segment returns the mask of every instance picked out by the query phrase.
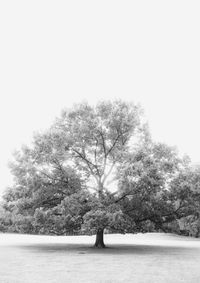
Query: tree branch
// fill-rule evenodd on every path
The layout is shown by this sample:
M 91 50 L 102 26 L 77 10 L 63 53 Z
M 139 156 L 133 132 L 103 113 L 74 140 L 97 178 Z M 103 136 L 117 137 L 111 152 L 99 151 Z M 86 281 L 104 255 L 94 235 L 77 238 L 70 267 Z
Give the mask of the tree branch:
M 39 172 L 48 178 L 54 181 L 54 182 L 57 181 L 67 184 L 68 184 L 68 181 L 66 181 L 62 179 L 54 177 L 51 176 L 44 172 L 45 171 L 39 170 Z
M 104 184 L 107 178 L 108 178 L 112 171 L 116 163 L 115 161 L 114 161 L 109 170 L 107 174 L 105 174 L 105 175 L 102 182 Z
M 98 179 L 96 175 L 91 167 L 91 165 L 97 170 L 98 170 L 97 166 L 96 166 L 90 161 L 86 158 L 85 152 L 84 151 L 84 155 L 80 153 L 80 152 L 73 148 L 72 147 L 72 151 L 74 151 L 76 153 L 78 157 L 82 159 L 87 165 L 93 177 L 96 179 L 97 183 L 98 183 L 99 180 Z
M 102 143 L 104 154 L 105 159 L 107 155 L 106 150 L 106 146 L 105 139 L 103 134 L 99 129 L 98 131 L 100 135 L 102 140 Z
M 135 220 L 135 222 L 140 223 L 138 222 L 142 222 L 148 220 L 149 220 L 153 222 L 154 222 L 156 221 L 154 217 L 158 216 L 155 214 L 151 214 L 153 215 L 144 218 Z M 162 215 L 159 216 L 163 217 L 167 217 L 175 215 L 177 215 L 178 210 L 182 208 L 184 206 L 180 205 L 176 210 L 166 214 Z M 168 220 L 163 220 L 162 223 L 164 223 L 168 222 Z
M 121 135 L 119 133 L 118 136 L 117 136 L 109 150 L 107 152 L 106 157 L 109 155 L 115 146 Z
M 128 192 L 126 193 L 117 200 L 114 202 L 116 203 L 120 201 L 126 197 L 126 196 L 131 195 L 132 195 L 131 192 Z

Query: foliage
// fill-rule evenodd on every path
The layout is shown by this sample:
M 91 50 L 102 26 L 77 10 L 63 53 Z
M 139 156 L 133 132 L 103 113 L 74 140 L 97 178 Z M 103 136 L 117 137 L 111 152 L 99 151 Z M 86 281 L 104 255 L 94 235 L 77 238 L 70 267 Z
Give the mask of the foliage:
M 192 167 L 189 167 L 185 170 L 179 173 L 176 177 L 171 184 L 171 193 L 174 197 L 176 201 L 177 207 L 177 213 L 179 216 L 180 220 L 178 220 L 178 233 L 191 236 L 199 237 L 200 233 L 200 168 L 195 166 Z
M 175 149 L 163 144 L 156 144 L 152 142 L 147 126 L 143 121 L 140 107 L 120 101 L 110 102 L 102 101 L 95 107 L 90 106 L 86 103 L 76 105 L 71 109 L 64 110 L 49 130 L 34 136 L 32 146 L 23 146 L 21 150 L 15 153 L 14 160 L 10 165 L 11 171 L 14 177 L 14 185 L 4 193 L 4 212 L 9 220 L 4 226 L 17 232 L 22 232 L 59 235 L 63 234 L 86 233 L 92 234 L 104 230 L 125 233 L 130 232 L 162 230 L 173 230 L 169 223 L 177 223 L 181 219 L 195 216 L 199 207 L 199 171 L 191 171 L 188 160 L 179 157 Z

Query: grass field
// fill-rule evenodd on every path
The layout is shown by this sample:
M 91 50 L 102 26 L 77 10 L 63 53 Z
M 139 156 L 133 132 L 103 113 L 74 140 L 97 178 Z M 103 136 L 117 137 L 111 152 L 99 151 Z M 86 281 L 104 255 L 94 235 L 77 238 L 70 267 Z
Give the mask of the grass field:
M 149 283 L 177 283 L 181 282 L 190 283 L 200 283 L 200 240 L 167 234 L 149 233 L 150 234 L 122 235 L 105 235 L 105 244 L 109 247 L 102 250 L 92 248 L 94 241 L 94 236 L 55 237 L 47 236 L 18 235 L 10 234 L 0 234 L 0 283 L 66 283 L 70 282 L 77 283 L 82 282 L 93 283 L 97 282 L 116 283 L 120 282 Z

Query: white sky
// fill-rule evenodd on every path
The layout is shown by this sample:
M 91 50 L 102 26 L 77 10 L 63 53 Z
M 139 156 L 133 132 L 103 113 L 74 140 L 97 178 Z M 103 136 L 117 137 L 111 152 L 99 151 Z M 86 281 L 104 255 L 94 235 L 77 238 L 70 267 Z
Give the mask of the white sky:
M 48 127 L 63 107 L 70 106 L 75 102 L 80 102 L 86 99 L 92 103 L 102 99 L 121 98 L 141 103 L 148 119 L 153 138 L 158 141 L 163 141 L 171 145 L 177 145 L 181 153 L 188 153 L 193 162 L 200 162 L 200 138 L 199 129 L 200 113 L 199 109 L 200 75 L 200 1 L 160 1 L 121 1 L 93 1 L 46 1 L 42 0 L 26 1 L 0 1 L 0 129 L 1 133 L 0 156 L 0 193 L 11 180 L 7 167 L 7 163 L 11 156 L 12 151 L 23 143 L 29 143 L 34 132 Z

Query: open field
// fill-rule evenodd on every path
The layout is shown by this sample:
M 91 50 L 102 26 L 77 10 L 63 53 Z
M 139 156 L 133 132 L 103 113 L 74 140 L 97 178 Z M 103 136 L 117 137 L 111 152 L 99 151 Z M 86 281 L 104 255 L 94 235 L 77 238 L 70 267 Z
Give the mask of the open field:
M 92 248 L 94 241 L 94 236 L 55 237 L 49 236 L 16 235 L 12 234 L 0 234 L 0 283 L 55 283 L 82 282 L 93 283 L 97 282 L 116 283 L 120 282 L 151 283 L 177 283 L 181 282 L 190 283 L 200 283 L 200 240 L 167 234 L 149 233 L 150 234 L 122 235 L 105 235 L 105 243 L 109 248 L 101 250 Z

